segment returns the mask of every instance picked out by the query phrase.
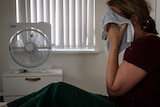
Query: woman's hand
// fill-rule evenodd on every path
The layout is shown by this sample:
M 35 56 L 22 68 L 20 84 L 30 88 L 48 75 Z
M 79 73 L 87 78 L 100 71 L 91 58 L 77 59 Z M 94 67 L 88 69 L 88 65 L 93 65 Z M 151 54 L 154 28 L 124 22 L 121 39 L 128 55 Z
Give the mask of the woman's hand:
M 127 24 L 123 24 L 120 28 L 117 24 L 111 23 L 109 24 L 108 25 L 106 31 L 107 34 L 109 38 L 110 42 L 110 46 L 116 47 L 114 46 L 119 47 L 121 42 L 121 41 L 124 34 L 125 29 L 127 28 Z

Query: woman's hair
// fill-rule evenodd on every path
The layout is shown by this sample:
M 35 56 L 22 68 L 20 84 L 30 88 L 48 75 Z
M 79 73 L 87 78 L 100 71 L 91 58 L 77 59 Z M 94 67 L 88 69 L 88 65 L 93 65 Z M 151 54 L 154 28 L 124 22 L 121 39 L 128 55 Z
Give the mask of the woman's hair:
M 113 6 L 118 8 L 126 18 L 130 19 L 133 14 L 137 14 L 139 19 L 139 23 L 140 23 L 142 29 L 146 32 L 157 34 L 158 34 L 157 29 L 156 31 L 156 26 L 155 21 L 151 18 L 153 17 L 150 17 L 151 6 L 145 1 L 147 0 L 110 0 L 107 2 L 108 6 Z

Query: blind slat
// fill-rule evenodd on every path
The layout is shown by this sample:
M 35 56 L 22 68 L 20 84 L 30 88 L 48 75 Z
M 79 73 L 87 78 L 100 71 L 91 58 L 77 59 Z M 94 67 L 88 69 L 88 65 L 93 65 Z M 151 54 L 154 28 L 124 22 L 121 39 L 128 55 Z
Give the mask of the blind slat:
M 85 47 L 86 45 L 87 29 L 87 10 L 86 12 L 87 8 L 87 0 L 82 0 L 82 44 L 83 46 L 81 47 Z
M 76 48 L 78 48 L 82 47 L 82 35 L 81 37 L 82 33 L 82 13 L 81 8 L 82 10 L 81 3 L 82 5 L 81 0 L 74 0 L 76 1 L 75 6 L 76 10 L 75 8 L 76 12 L 75 10 L 76 16 L 75 14 L 76 18 L 75 16 L 76 24 L 75 22 L 76 28 L 76 33 L 75 31 L 76 39 Z
M 51 32 L 51 36 L 52 34 L 51 38 L 51 42 L 54 46 L 55 44 L 55 35 L 56 37 L 55 32 L 55 1 L 57 0 L 50 0 L 50 23 L 52 27 Z
M 64 16 L 63 15 L 64 29 L 64 34 L 63 32 L 64 38 L 64 48 L 69 48 L 69 0 L 64 0 L 63 6 L 63 10 Z
M 69 39 L 70 44 L 70 48 L 75 48 L 75 0 L 69 0 L 69 35 L 70 41 Z
M 50 5 L 49 0 L 43 0 L 44 8 L 43 7 L 44 11 L 44 22 L 48 22 L 49 24 L 50 20 L 50 7 L 49 3 Z
M 93 21 L 94 23 L 94 17 L 89 17 L 90 16 L 94 16 L 94 10 L 93 12 L 94 8 L 93 10 L 94 6 L 94 1 L 92 0 L 88 0 L 88 42 L 88 46 L 91 47 L 94 45 L 94 26 Z
M 26 13 L 25 11 L 26 15 L 26 22 L 30 22 L 31 20 L 31 18 L 30 13 L 31 15 L 30 10 L 30 0 L 25 0 L 25 9 Z
M 37 4 L 36 0 L 30 0 L 30 6 L 31 20 L 32 24 L 33 23 L 37 22 Z
M 44 17 L 43 11 L 44 13 L 43 8 L 43 0 L 37 0 L 37 22 L 44 22 L 44 18 L 43 15 Z
M 56 41 L 56 46 L 58 47 L 62 47 L 64 45 L 63 42 L 64 44 L 63 39 L 63 7 L 62 9 L 63 5 L 63 0 L 56 0 L 56 16 L 54 17 L 56 17 L 55 21 L 56 19 L 55 23 L 56 22 L 55 24 L 56 28 L 55 26 L 56 29 L 55 33 L 56 31 L 56 39 L 55 37 Z
M 17 22 L 26 22 L 26 17 L 25 4 L 25 0 L 17 0 L 16 3 L 17 17 Z

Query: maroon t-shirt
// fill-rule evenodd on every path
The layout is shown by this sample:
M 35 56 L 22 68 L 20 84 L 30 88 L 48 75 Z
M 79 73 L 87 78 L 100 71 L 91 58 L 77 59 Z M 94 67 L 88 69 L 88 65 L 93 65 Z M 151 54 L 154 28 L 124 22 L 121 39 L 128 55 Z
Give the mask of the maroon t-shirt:
M 124 95 L 120 97 L 113 98 L 112 100 L 116 102 L 119 106 L 120 107 L 160 107 L 160 38 L 157 36 L 153 36 L 151 35 L 137 40 L 134 42 L 132 44 L 129 48 L 126 49 L 124 56 L 124 60 L 137 66 L 141 68 L 147 72 L 147 75 L 131 90 Z M 130 74 L 129 76 L 131 76 Z

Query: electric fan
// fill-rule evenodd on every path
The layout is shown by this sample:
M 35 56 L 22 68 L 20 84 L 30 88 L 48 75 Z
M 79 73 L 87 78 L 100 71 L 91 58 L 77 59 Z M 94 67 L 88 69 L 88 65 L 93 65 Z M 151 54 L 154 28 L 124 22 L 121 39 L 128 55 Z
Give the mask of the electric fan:
M 44 69 L 48 69 L 50 68 L 49 63 L 47 63 L 48 58 L 49 60 L 51 46 L 50 41 L 50 24 L 46 23 L 15 23 L 13 24 L 9 24 L 9 64 L 10 69 L 39 69 L 37 70 Z M 48 64 L 45 64 L 46 63 Z

